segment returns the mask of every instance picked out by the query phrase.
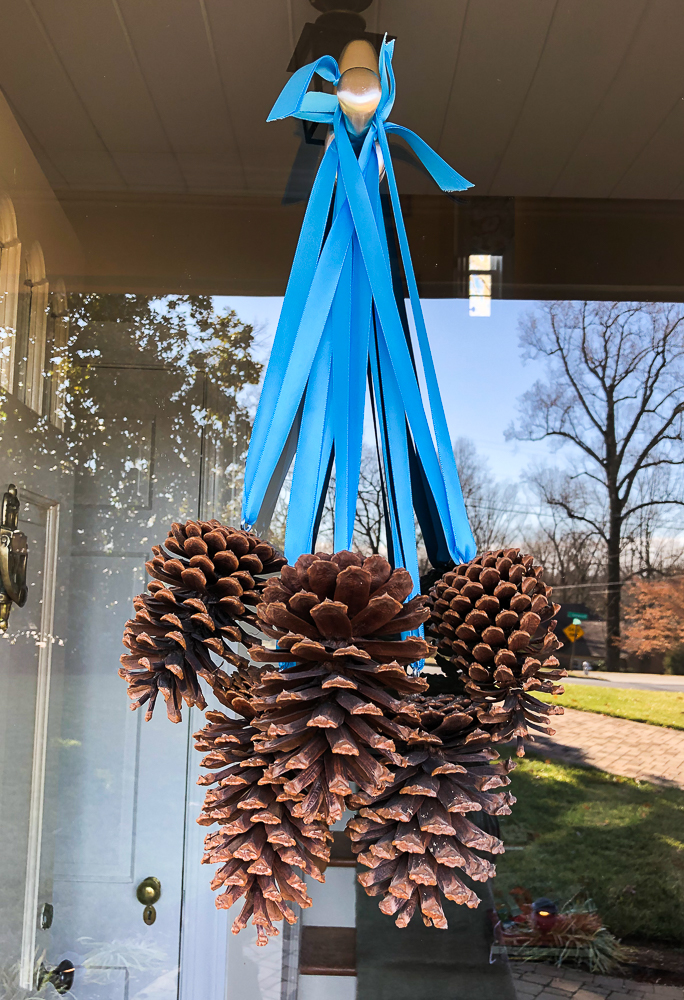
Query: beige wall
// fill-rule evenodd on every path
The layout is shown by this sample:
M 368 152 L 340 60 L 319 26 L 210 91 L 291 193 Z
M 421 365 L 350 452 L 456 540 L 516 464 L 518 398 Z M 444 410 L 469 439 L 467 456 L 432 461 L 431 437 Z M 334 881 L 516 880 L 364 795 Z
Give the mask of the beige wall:
M 502 294 L 504 298 L 609 298 L 684 301 L 684 202 L 590 199 L 449 197 L 438 194 L 405 196 L 402 203 L 418 285 L 424 297 L 449 297 L 467 294 L 458 262 L 470 253 L 504 254 Z M 284 295 L 304 213 L 304 204 L 283 207 L 278 198 L 262 196 L 143 195 L 59 191 L 60 203 L 84 250 L 86 287 L 95 291 L 127 291 L 152 294 L 192 292 L 217 294 Z
M 131 194 L 60 192 L 62 207 L 81 242 L 86 256 L 86 288 L 96 292 L 189 293 L 283 295 L 304 213 L 304 205 L 284 207 L 273 197 Z
M 62 277 L 69 288 L 78 282 L 83 271 L 83 257 L 78 238 L 47 181 L 4 96 L 0 93 L 0 190 L 11 199 L 16 214 L 18 235 L 24 249 L 28 250 L 36 240 L 40 244 L 45 260 L 46 273 L 50 282 Z

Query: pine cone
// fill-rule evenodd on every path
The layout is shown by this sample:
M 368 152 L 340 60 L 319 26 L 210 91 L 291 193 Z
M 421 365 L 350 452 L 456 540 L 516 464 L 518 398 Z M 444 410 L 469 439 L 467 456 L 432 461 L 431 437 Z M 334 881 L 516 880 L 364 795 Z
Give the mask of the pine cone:
M 253 665 L 244 659 L 237 665 L 237 669 L 229 674 L 223 674 L 220 683 L 213 689 L 222 704 L 247 719 L 252 719 L 256 713 L 252 705 L 252 701 L 254 690 L 261 682 L 265 668 Z
M 134 598 L 135 618 L 126 623 L 123 641 L 131 652 L 122 656 L 119 674 L 128 684 L 128 693 L 134 710 L 147 702 L 146 721 L 151 718 L 159 691 L 165 699 L 168 717 L 173 722 L 181 722 L 181 702 L 203 709 L 207 707 L 199 683 L 200 677 L 212 687 L 220 701 L 229 676 L 211 660 L 210 650 L 234 665 L 246 662 L 229 648 L 227 640 L 240 642 L 241 634 L 219 604 L 211 616 L 204 602 L 194 592 L 165 589 L 161 583 L 152 582 L 150 586 L 152 592 Z
M 436 659 L 445 672 L 466 678 L 465 691 L 477 706 L 479 723 L 489 730 L 494 740 L 508 740 L 516 736 L 518 756 L 524 755 L 524 739 L 533 740 L 530 729 L 552 736 L 546 717 L 563 711 L 560 706 L 546 705 L 528 693 L 535 690 L 562 694 L 563 688 L 551 682 L 566 675 L 553 653 L 562 645 L 554 634 L 559 605 L 550 603 L 551 589 L 542 582 L 542 568 L 534 565 L 533 555 L 521 555 L 517 548 L 485 553 L 445 574 L 430 592 L 432 611 L 428 632 L 439 640 Z
M 304 907 L 312 905 L 305 883 L 295 869 L 299 869 L 324 882 L 319 866 L 329 860 L 331 834 L 323 824 L 305 822 L 293 813 L 293 802 L 289 796 L 282 798 L 264 777 L 266 767 L 273 763 L 272 756 L 255 753 L 251 742 L 258 734 L 245 719 L 230 719 L 220 712 L 206 712 L 207 725 L 195 735 L 197 749 L 208 752 L 201 764 L 213 772 L 202 776 L 197 783 L 216 786 L 208 790 L 198 823 L 205 826 L 219 822 L 219 830 L 206 835 L 204 863 L 222 863 L 211 883 L 211 888 L 223 890 L 216 900 L 216 908 L 229 908 L 244 895 L 245 905 L 231 928 L 234 934 L 245 928 L 250 917 L 257 930 L 257 945 L 265 945 L 269 937 L 279 933 L 274 924 L 284 918 L 291 924 L 297 919 L 288 903 L 294 902 Z M 234 684 L 248 695 L 255 677 L 244 668 L 232 676 Z M 232 708 L 240 710 L 240 702 L 236 699 Z
M 159 689 L 166 700 L 168 717 L 175 722 L 181 721 L 181 701 L 205 709 L 206 703 L 199 686 L 198 675 L 211 685 L 219 702 L 230 705 L 226 673 L 215 665 L 208 654 L 207 647 L 235 666 L 245 661 L 231 650 L 225 641 L 246 642 L 244 619 L 254 619 L 254 611 L 259 600 L 259 590 L 266 582 L 264 575 L 276 572 L 287 562 L 275 549 L 252 534 L 221 525 L 219 521 L 174 523 L 163 546 L 153 546 L 154 558 L 145 565 L 153 579 L 148 586 L 151 596 L 141 595 L 134 600 L 136 617 L 125 625 L 124 642 L 132 652 L 121 657 L 120 675 L 128 682 L 134 709 L 149 701 L 146 719 L 151 718 Z
M 472 851 L 503 853 L 503 844 L 466 818 L 467 813 L 482 811 L 491 815 L 508 815 L 515 800 L 509 791 L 495 792 L 491 790 L 509 784 L 508 772 L 515 766 L 510 760 L 492 765 L 498 754 L 490 748 L 490 736 L 473 725 L 472 708 L 467 698 L 445 695 L 415 699 L 421 726 L 430 736 L 406 754 L 408 766 L 395 774 L 393 783 L 375 798 L 362 792 L 350 798 L 349 805 L 361 812 L 346 826 L 359 861 L 371 870 L 358 876 L 369 896 L 382 896 L 379 906 L 383 913 L 396 916 L 396 925 L 405 928 L 419 907 L 425 926 L 447 927 L 440 896 L 474 908 L 481 900 L 457 875 L 455 869 L 461 869 L 474 881 L 485 881 L 495 875 L 495 867 Z
M 410 576 L 403 568 L 394 571 L 381 555 L 364 559 L 348 551 L 332 555 L 304 555 L 267 584 L 256 613 L 264 633 L 279 640 L 276 651 L 254 646 L 249 652 L 254 661 L 295 665 L 265 672 L 251 704 L 257 713 L 251 724 L 261 732 L 254 745 L 259 754 L 275 754 L 275 762 L 264 774 L 296 802 L 292 814 L 308 822 L 319 820 L 329 825 L 340 819 L 354 784 L 375 795 L 393 779 L 387 765 L 402 766 L 405 760 L 395 752 L 395 738 L 407 742 L 422 735 L 415 728 L 419 720 L 417 709 L 389 692 L 403 696 L 426 690 L 426 681 L 408 676 L 403 666 L 427 654 L 429 646 L 416 636 L 401 640 L 397 634 L 417 627 L 428 616 L 423 596 L 403 603 L 413 588 Z
M 323 553 L 301 555 L 294 566 L 283 566 L 278 577 L 268 581 L 262 595 L 263 601 L 257 612 L 263 631 L 272 638 L 281 639 L 295 635 L 300 640 L 316 642 L 330 655 L 351 644 L 366 652 L 378 663 L 398 662 L 406 666 L 426 656 L 429 650 L 425 641 L 417 637 L 399 640 L 398 633 L 414 630 L 428 619 L 425 596 L 419 595 L 403 604 L 413 589 L 413 582 L 407 570 L 400 568 L 393 571 L 388 561 L 378 554 L 365 558 L 355 553 L 342 551 L 332 555 Z M 301 659 L 331 659 L 316 653 L 293 649 L 281 642 L 282 653 L 277 656 L 278 662 L 294 662 Z
M 184 524 L 174 523 L 162 546 L 153 546 L 153 559 L 145 564 L 149 574 L 167 585 L 195 591 L 204 598 L 218 603 L 234 617 L 244 616 L 248 608 L 252 613 L 259 600 L 257 578 L 277 572 L 287 561 L 276 549 L 253 534 L 222 525 L 219 521 L 189 521 Z

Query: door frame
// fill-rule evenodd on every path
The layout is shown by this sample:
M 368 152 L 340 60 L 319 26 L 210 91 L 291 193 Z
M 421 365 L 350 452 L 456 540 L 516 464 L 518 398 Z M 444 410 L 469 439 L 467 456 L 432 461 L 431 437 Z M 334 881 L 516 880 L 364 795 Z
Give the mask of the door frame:
M 41 864 L 45 782 L 52 667 L 53 635 L 57 581 L 60 505 L 58 501 L 40 495 L 28 489 L 19 489 L 21 503 L 29 502 L 45 511 L 46 517 L 42 597 L 38 651 L 38 659 L 29 815 L 28 842 L 20 964 L 20 986 L 24 989 L 34 989 L 34 970 Z

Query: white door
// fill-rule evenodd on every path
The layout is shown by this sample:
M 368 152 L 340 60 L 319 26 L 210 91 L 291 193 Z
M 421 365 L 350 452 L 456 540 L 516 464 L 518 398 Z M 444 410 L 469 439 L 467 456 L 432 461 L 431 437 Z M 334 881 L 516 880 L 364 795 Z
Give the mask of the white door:
M 114 321 L 86 329 L 74 345 L 74 357 L 86 357 L 89 368 L 73 372 L 75 385 L 88 396 L 81 424 L 62 434 L 10 395 L 2 398 L 2 488 L 15 481 L 21 498 L 21 526 L 29 538 L 29 598 L 25 607 L 12 612 L 9 631 L 0 644 L 0 770 L 3 843 L 10 846 L 0 854 L 0 886 L 3 917 L 0 939 L 2 974 L 28 989 L 41 963 L 50 971 L 63 962 L 74 967 L 72 994 L 80 1000 L 131 1000 L 135 997 L 175 998 L 178 994 L 185 832 L 194 819 L 186 806 L 189 777 L 197 762 L 190 735 L 201 721 L 186 712 L 182 725 L 171 725 L 161 704 L 150 724 L 130 711 L 125 686 L 117 674 L 123 625 L 132 612 L 132 597 L 145 588 L 144 564 L 151 545 L 165 535 L 168 524 L 179 516 L 198 516 L 201 503 L 202 429 L 193 415 L 201 402 L 202 385 L 174 399 L 179 386 L 157 358 L 154 343 L 143 352 L 126 326 Z M 150 875 L 162 884 L 154 922 L 146 925 L 135 887 Z M 186 955 L 190 975 L 193 956 Z

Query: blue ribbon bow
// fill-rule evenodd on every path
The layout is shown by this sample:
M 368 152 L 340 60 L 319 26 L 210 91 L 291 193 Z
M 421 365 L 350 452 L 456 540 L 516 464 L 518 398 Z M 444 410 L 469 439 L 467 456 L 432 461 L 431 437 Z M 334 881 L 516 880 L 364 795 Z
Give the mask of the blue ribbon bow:
M 307 90 L 315 74 L 336 85 L 340 76 L 338 63 L 328 55 L 298 70 L 284 87 L 267 120 L 295 117 L 332 126 L 333 133 L 314 182 L 297 247 L 251 437 L 245 473 L 242 525 L 251 527 L 271 508 L 296 451 L 287 520 L 285 553 L 291 561 L 311 549 L 334 455 L 336 479 L 334 549 L 351 548 L 360 472 L 367 376 L 382 456 L 388 508 L 387 537 L 395 565 L 406 567 L 419 587 L 414 507 L 437 560 L 469 561 L 475 554 L 416 284 L 387 137 L 387 133 L 401 135 L 443 191 L 460 191 L 472 186 L 411 130 L 386 121 L 394 104 L 393 43 L 383 42 L 379 60 L 382 99 L 363 138 L 354 149 L 336 96 Z M 412 345 L 402 299 L 395 295 L 386 228 L 378 181 L 384 164 L 418 345 Z M 424 406 L 419 367 L 427 395 Z

